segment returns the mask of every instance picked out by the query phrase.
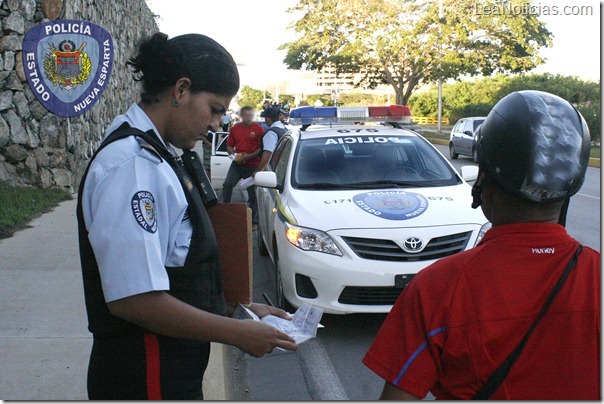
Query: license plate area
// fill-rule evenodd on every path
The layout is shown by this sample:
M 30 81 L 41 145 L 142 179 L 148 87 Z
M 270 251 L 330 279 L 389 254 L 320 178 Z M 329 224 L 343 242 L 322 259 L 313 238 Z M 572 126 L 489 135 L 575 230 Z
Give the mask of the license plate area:
M 395 287 L 405 287 L 411 280 L 415 275 L 416 274 L 403 274 L 401 275 L 395 275 Z

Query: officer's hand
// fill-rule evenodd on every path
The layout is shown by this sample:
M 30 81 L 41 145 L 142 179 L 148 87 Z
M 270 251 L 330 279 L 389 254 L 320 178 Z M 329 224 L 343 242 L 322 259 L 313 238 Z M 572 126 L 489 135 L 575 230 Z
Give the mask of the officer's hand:
M 291 320 L 293 318 L 283 310 L 278 308 L 256 303 L 252 303 L 250 307 L 249 307 L 252 312 L 261 318 L 267 315 L 273 315 L 287 320 Z
M 270 352 L 276 347 L 278 347 L 293 351 L 297 350 L 298 346 L 291 337 L 275 328 L 259 321 L 251 320 L 240 320 L 245 332 L 242 332 L 241 341 L 235 345 L 243 351 L 255 357 L 261 357 Z

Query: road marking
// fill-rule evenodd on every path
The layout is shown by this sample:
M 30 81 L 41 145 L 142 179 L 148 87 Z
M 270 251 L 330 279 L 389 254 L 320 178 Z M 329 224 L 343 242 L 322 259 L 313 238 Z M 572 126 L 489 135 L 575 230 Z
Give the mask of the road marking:
M 594 196 L 581 193 L 577 193 L 576 195 L 585 197 L 599 200 L 601 198 L 598 196 Z

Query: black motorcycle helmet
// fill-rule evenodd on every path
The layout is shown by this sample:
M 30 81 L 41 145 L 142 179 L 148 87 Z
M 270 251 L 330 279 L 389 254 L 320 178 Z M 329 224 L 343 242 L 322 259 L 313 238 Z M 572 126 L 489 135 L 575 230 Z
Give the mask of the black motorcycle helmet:
M 486 179 L 476 181 L 473 191 L 474 201 L 473 208 L 480 206 L 482 189 L 491 181 L 495 181 L 504 191 L 538 203 L 547 203 L 565 200 L 576 194 L 583 184 L 590 156 L 590 137 L 589 130 L 583 117 L 569 102 L 555 95 L 539 91 L 518 91 L 510 94 L 502 99 L 495 105 L 478 131 L 478 156 L 480 171 L 486 173 Z

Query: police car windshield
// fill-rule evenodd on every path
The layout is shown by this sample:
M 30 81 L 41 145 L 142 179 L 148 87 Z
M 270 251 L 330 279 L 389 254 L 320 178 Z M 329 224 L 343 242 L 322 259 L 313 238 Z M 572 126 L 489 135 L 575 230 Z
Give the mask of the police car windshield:
M 376 133 L 356 134 L 352 136 L 338 136 L 300 140 L 292 171 L 292 187 L 302 189 L 360 189 L 431 187 L 457 185 L 462 181 L 440 155 L 421 138 L 409 136 L 383 136 Z

